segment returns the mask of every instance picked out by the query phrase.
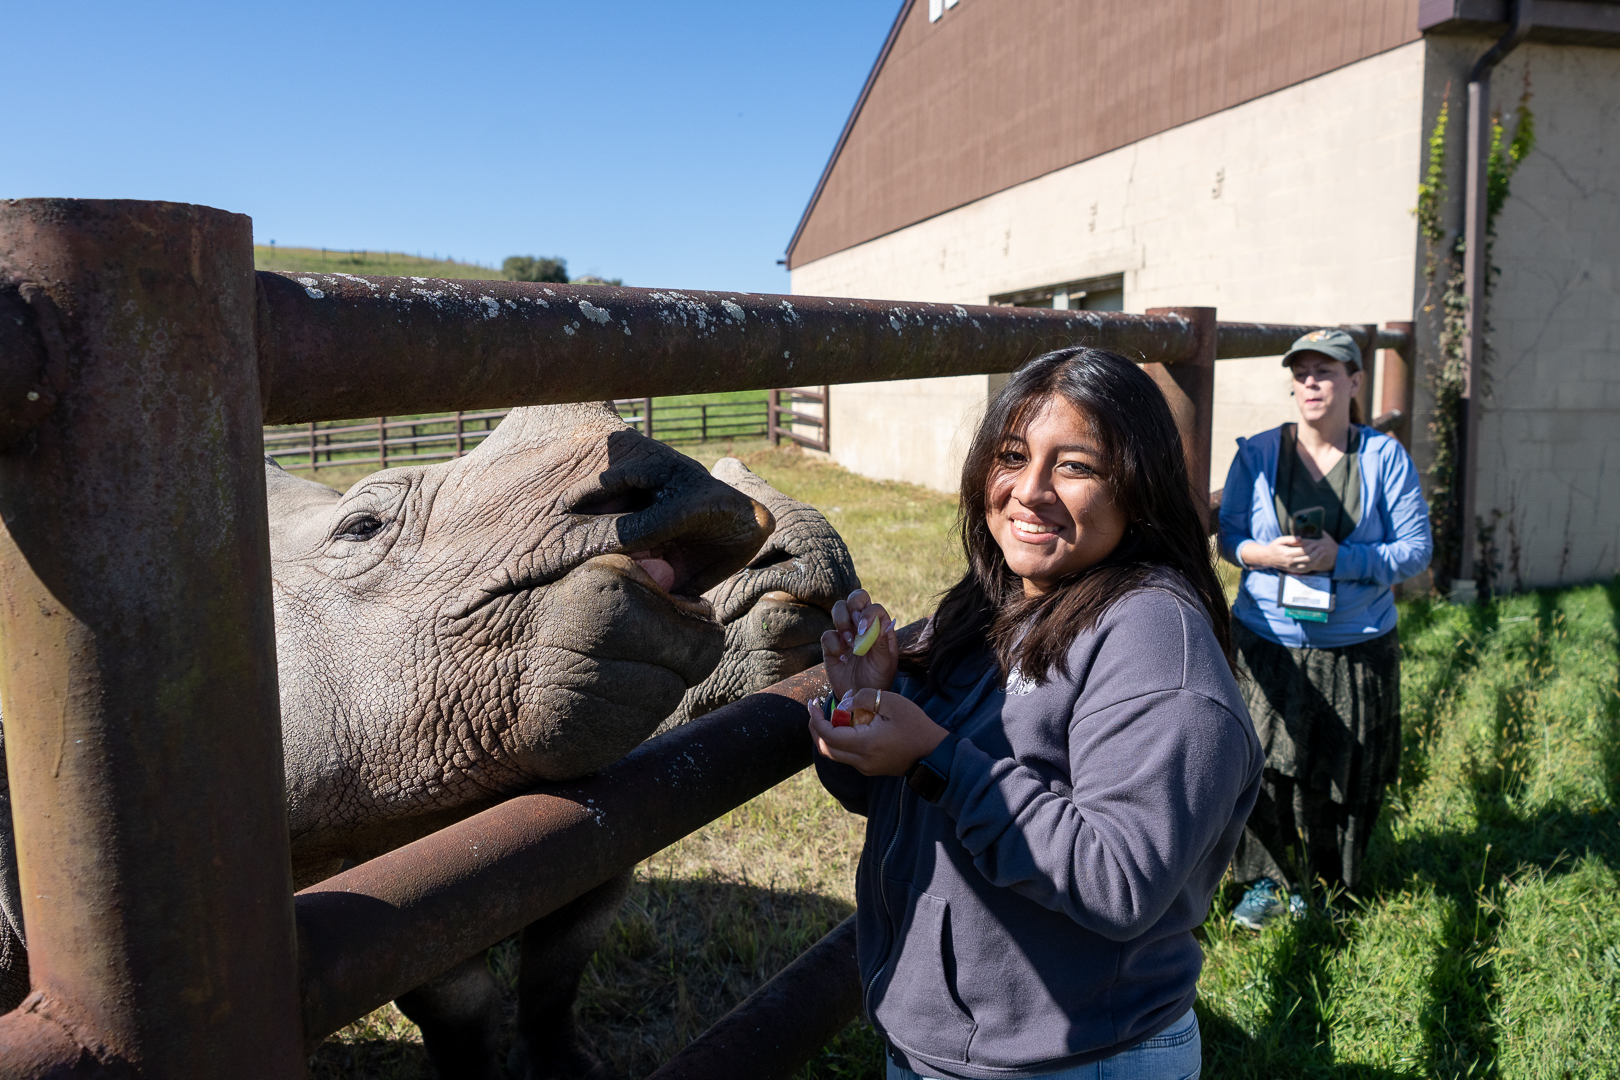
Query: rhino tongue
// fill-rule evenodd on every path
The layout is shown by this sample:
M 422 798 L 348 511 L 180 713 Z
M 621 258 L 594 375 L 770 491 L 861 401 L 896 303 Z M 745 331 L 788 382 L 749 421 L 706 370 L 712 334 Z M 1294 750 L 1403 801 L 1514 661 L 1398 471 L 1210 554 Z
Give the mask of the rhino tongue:
M 674 567 L 668 562 L 654 556 L 649 552 L 640 552 L 630 555 L 632 559 L 650 576 L 660 589 L 668 592 L 674 584 L 675 578 Z

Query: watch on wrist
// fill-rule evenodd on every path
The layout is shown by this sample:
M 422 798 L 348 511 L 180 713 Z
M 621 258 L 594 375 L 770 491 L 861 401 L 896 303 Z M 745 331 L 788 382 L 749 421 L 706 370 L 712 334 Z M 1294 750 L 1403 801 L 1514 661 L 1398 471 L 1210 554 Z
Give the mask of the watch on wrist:
M 938 753 L 939 747 L 934 752 L 916 762 L 905 774 L 904 778 L 909 787 L 921 798 L 930 803 L 937 803 L 945 791 L 948 784 L 948 764 L 943 774 L 929 759 Z M 941 747 L 949 746 L 953 752 L 957 737 L 953 734 L 941 743 Z

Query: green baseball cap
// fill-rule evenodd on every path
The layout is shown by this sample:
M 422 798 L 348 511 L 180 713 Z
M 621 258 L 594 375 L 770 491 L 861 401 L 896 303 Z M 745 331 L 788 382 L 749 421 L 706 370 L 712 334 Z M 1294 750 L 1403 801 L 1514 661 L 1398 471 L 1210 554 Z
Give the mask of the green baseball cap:
M 1297 339 L 1282 360 L 1282 366 L 1289 366 L 1296 357 L 1302 354 L 1314 352 L 1343 363 L 1347 371 L 1353 373 L 1361 370 L 1361 352 L 1353 338 L 1345 331 L 1338 329 L 1319 329 L 1306 334 Z

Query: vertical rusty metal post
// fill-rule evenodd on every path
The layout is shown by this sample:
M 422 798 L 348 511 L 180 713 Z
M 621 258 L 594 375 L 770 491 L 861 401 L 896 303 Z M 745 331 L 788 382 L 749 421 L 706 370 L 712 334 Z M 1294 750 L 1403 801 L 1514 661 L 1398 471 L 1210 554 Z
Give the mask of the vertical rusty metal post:
M 457 460 L 464 455 L 464 412 L 458 409 L 455 413 L 455 445 L 454 456 Z
M 650 440 L 653 436 L 653 400 L 650 396 L 642 399 L 644 423 L 644 433 Z
M 1379 414 L 1397 411 L 1401 414 L 1401 420 L 1391 432 L 1410 452 L 1412 423 L 1412 375 L 1409 344 L 1406 350 L 1383 349 L 1382 363 L 1384 374 Z M 1414 331 L 1414 322 L 1387 322 L 1384 327 L 1391 330 L 1404 331 L 1410 344 Z
M 1209 493 L 1217 328 L 1216 308 L 1207 307 L 1148 308 L 1147 315 L 1175 315 L 1187 319 L 1195 328 L 1196 346 L 1189 358 L 1175 364 L 1145 363 L 1141 366 L 1156 382 L 1167 399 L 1180 431 L 1194 495 L 1199 505 L 1207 504 Z
M 0 202 L 0 282 L 17 283 L 52 324 L 45 372 L 57 406 L 15 451 L 0 456 L 0 687 L 33 995 L 0 1025 L 0 1050 L 10 1077 L 34 1070 L 22 1029 L 29 1017 L 47 1017 L 111 1070 L 199 1080 L 235 1074 L 289 1078 L 304 1075 L 281 751 L 255 338 L 255 285 L 250 219 L 204 207 L 154 202 L 34 199 Z
M 378 459 L 380 468 L 387 468 L 387 460 L 386 417 L 377 417 L 377 434 L 379 455 Z
M 1373 410 L 1373 398 L 1375 378 L 1377 367 L 1377 350 L 1373 347 L 1376 337 L 1378 328 L 1376 323 L 1364 324 L 1341 324 L 1341 328 L 1352 332 L 1358 343 L 1364 339 L 1368 344 L 1361 348 L 1362 358 L 1362 386 L 1355 399 L 1359 403 L 1363 423 L 1370 424 L 1378 414 Z
M 310 467 L 312 472 L 318 470 L 317 455 L 317 429 L 316 422 L 312 421 L 309 425 L 309 453 Z
M 780 389 L 771 389 L 768 397 L 766 434 L 773 446 L 780 446 L 780 431 L 778 426 L 780 407 Z

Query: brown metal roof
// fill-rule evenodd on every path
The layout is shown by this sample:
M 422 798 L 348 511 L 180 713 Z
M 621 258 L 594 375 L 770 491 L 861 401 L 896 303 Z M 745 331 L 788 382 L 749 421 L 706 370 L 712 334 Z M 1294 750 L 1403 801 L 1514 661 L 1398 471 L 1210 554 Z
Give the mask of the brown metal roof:
M 927 3 L 906 0 L 788 249 L 789 267 L 796 267 L 1080 161 L 1418 39 L 1417 0 L 964 0 L 930 24 Z

